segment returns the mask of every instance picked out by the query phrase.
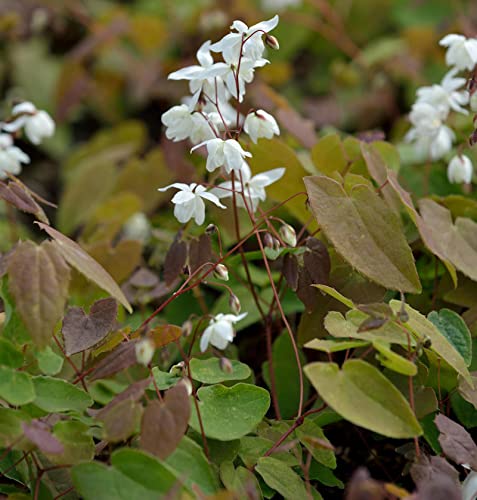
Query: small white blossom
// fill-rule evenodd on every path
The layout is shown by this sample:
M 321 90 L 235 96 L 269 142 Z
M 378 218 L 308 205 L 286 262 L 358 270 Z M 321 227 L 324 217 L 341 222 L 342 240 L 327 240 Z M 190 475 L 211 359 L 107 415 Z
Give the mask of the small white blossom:
M 14 175 L 18 175 L 21 171 L 21 163 L 26 164 L 30 162 L 30 157 L 19 148 L 13 145 L 13 138 L 8 134 L 0 134 L 0 179 L 5 179 L 8 172 Z
M 146 243 L 149 239 L 151 235 L 151 226 L 149 221 L 145 213 L 141 212 L 135 212 L 125 223 L 123 229 L 124 236 L 129 239 L 138 240 Z
M 465 183 L 469 184 L 472 181 L 473 167 L 471 160 L 467 156 L 463 155 L 456 155 L 449 162 L 447 171 L 448 179 L 450 183 Z
M 224 167 L 227 173 L 234 171 L 239 171 L 243 169 L 246 164 L 244 157 L 252 157 L 251 153 L 244 151 L 239 143 L 233 139 L 223 140 L 219 138 L 215 138 L 204 142 L 192 148 L 191 152 L 202 146 L 206 146 L 208 154 L 206 168 L 210 173 L 222 166 Z
M 215 137 L 213 131 L 206 118 L 197 112 L 191 112 L 187 105 L 183 104 L 171 108 L 161 116 L 161 121 L 166 127 L 166 137 L 175 142 L 189 139 L 195 144 Z
M 244 196 L 248 206 L 254 213 L 260 201 L 266 201 L 266 193 L 265 188 L 277 181 L 285 174 L 285 168 L 279 168 L 260 173 L 252 177 L 249 165 L 245 166 L 234 183 L 235 187 L 237 205 L 245 208 Z M 225 198 L 233 196 L 233 185 L 232 181 L 226 181 L 212 190 L 212 193 L 216 194 L 218 198 Z M 242 187 L 240 179 L 241 174 L 244 187 L 244 191 L 242 191 Z
M 454 76 L 458 73 L 458 68 L 452 68 L 444 77 L 441 84 L 435 84 L 431 86 L 421 87 L 417 92 L 417 102 L 422 102 L 427 103 L 437 108 L 440 115 L 445 117 L 449 113 L 450 109 L 468 115 L 468 111 L 461 106 L 468 104 L 469 100 L 469 95 L 467 90 L 457 91 L 466 84 L 466 78 L 457 78 Z
M 55 128 L 55 123 L 49 114 L 45 111 L 37 109 L 32 102 L 23 102 L 16 105 L 12 108 L 12 113 L 15 118 L 11 122 L 3 124 L 3 129 L 8 132 L 12 133 L 17 131 L 24 127 L 25 133 L 30 141 L 34 144 L 40 144 L 44 138 L 50 137 L 54 134 Z
M 263 40 L 263 35 L 270 32 L 278 25 L 279 19 L 278 14 L 271 19 L 254 25 L 249 28 L 246 24 L 239 20 L 234 21 L 231 27 L 232 32 L 224 36 L 220 41 L 215 43 L 210 46 L 210 50 L 221 53 L 225 61 L 230 64 L 237 65 L 240 57 L 241 48 L 243 56 L 249 58 L 254 61 L 259 60 L 262 56 L 265 48 Z
M 259 138 L 264 138 L 271 139 L 275 135 L 280 135 L 280 131 L 277 123 L 274 117 L 268 113 L 262 110 L 258 110 L 247 115 L 244 124 L 244 130 L 255 144 Z
M 207 349 L 209 344 L 221 350 L 225 349 L 229 343 L 233 341 L 235 334 L 233 325 L 245 317 L 248 313 L 244 313 L 237 315 L 221 313 L 212 318 L 208 326 L 203 333 L 200 342 L 200 349 L 202 353 Z
M 247 57 L 243 57 L 240 64 L 237 75 L 237 70 L 233 64 L 221 75 L 224 81 L 227 89 L 233 97 L 242 102 L 245 94 L 245 84 L 253 82 L 255 68 L 264 66 L 269 63 L 269 61 L 261 58 L 255 60 Z M 237 86 L 237 81 L 238 83 L 238 89 Z
M 289 7 L 294 7 L 298 6 L 302 4 L 302 0 L 262 0 L 261 3 L 263 9 L 277 12 L 285 9 Z
M 405 139 L 409 142 L 414 142 L 416 150 L 421 154 L 428 157 L 432 160 L 437 160 L 441 158 L 451 150 L 453 141 L 455 136 L 452 130 L 442 123 L 442 111 L 426 102 L 419 102 L 414 104 L 411 112 L 409 118 L 413 126 L 407 134 Z
M 469 39 L 462 35 L 454 34 L 449 34 L 440 40 L 439 44 L 442 46 L 447 47 L 446 58 L 446 63 L 450 66 L 454 66 L 459 70 L 472 70 L 477 63 L 477 39 L 473 38 Z
M 221 204 L 217 196 L 211 193 L 207 192 L 205 187 L 194 183 L 189 185 L 182 183 L 174 183 L 158 190 L 162 192 L 174 187 L 179 190 L 174 196 L 171 201 L 175 205 L 174 210 L 174 215 L 180 223 L 185 223 L 194 218 L 197 225 L 203 225 L 205 218 L 205 206 L 204 199 L 209 201 L 221 208 L 227 208 Z
M 201 46 L 196 54 L 199 65 L 194 65 L 186 67 L 169 74 L 168 79 L 175 80 L 188 80 L 190 89 L 193 96 L 189 104 L 190 111 L 193 111 L 197 103 L 201 93 L 204 92 L 213 100 L 215 97 L 216 88 L 220 97 L 224 97 L 224 85 L 222 81 L 219 77 L 227 71 L 228 65 L 222 62 L 215 63 L 210 53 L 210 47 L 211 43 L 209 39 Z

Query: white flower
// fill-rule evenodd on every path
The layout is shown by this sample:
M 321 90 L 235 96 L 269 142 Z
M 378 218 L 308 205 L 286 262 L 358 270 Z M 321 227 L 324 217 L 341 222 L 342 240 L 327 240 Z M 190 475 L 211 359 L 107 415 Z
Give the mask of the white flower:
M 424 102 L 415 103 L 409 116 L 409 118 L 413 126 L 405 137 L 406 141 L 415 143 L 416 151 L 423 156 L 427 156 L 432 160 L 437 160 L 441 158 L 451 150 L 453 141 L 455 136 L 452 130 L 442 123 L 442 111 L 428 103 Z
M 251 153 L 244 151 L 239 143 L 233 139 L 223 140 L 219 138 L 215 138 L 204 142 L 192 148 L 191 152 L 200 147 L 206 145 L 208 154 L 206 168 L 210 173 L 223 165 L 227 173 L 229 173 L 233 170 L 240 171 L 246 164 L 244 157 L 252 157 Z
M 242 194 L 243 193 L 249 208 L 254 212 L 258 206 L 259 201 L 266 201 L 266 195 L 265 188 L 278 180 L 285 174 L 285 168 L 279 168 L 260 173 L 252 177 L 249 165 L 245 166 L 235 181 L 236 199 L 237 205 L 246 208 Z M 220 199 L 233 196 L 233 185 L 232 181 L 226 181 L 215 188 L 211 191 Z M 244 187 L 244 191 L 242 191 L 242 185 L 240 179 L 241 174 Z
M 30 162 L 30 158 L 19 148 L 13 145 L 13 138 L 8 134 L 0 134 L 0 179 L 5 179 L 7 177 L 7 172 L 17 176 L 21 171 L 21 165 L 22 163 L 26 164 Z
M 189 139 L 195 144 L 215 137 L 213 131 L 206 118 L 197 112 L 191 112 L 187 105 L 183 104 L 171 108 L 161 116 L 161 121 L 166 127 L 166 137 L 175 142 Z
M 226 72 L 222 74 L 222 77 L 228 90 L 232 96 L 242 102 L 245 94 L 245 84 L 253 81 L 255 68 L 264 66 L 269 63 L 269 61 L 261 58 L 255 60 L 247 57 L 243 57 L 240 64 L 237 76 L 235 66 L 231 65 Z M 237 87 L 237 81 L 238 83 L 238 90 Z
M 465 183 L 469 184 L 472 181 L 473 167 L 471 160 L 467 156 L 463 155 L 456 155 L 449 162 L 447 171 L 448 179 L 450 183 Z
M 475 500 L 477 497 L 477 472 L 471 471 L 462 484 L 462 500 Z
M 205 92 L 211 99 L 215 99 L 215 88 L 222 99 L 224 95 L 224 85 L 219 76 L 227 70 L 228 65 L 222 62 L 215 63 L 210 53 L 210 47 L 211 43 L 209 39 L 201 46 L 196 54 L 199 65 L 194 65 L 186 67 L 169 74 L 168 79 L 175 80 L 188 80 L 190 90 L 193 96 L 189 104 L 190 110 L 193 111 L 197 103 L 201 93 Z
M 221 204 L 217 196 L 211 193 L 207 192 L 205 187 L 194 183 L 189 185 L 182 183 L 174 183 L 158 190 L 162 192 L 174 187 L 179 190 L 174 196 L 171 201 L 175 205 L 174 210 L 174 214 L 180 223 L 185 223 L 194 218 L 197 225 L 203 225 L 205 218 L 205 206 L 204 199 L 210 201 L 220 208 L 227 208 Z
M 440 40 L 439 44 L 442 46 L 447 47 L 446 58 L 446 63 L 450 66 L 454 66 L 459 70 L 472 70 L 477 63 L 477 39 L 473 38 L 469 39 L 462 35 L 450 34 Z
M 123 230 L 124 236 L 129 239 L 139 240 L 145 243 L 148 241 L 151 235 L 151 226 L 149 221 L 145 213 L 141 212 L 137 212 L 128 218 L 124 225 Z
M 467 38 L 462 35 L 451 34 L 444 37 L 439 43 L 442 47 L 447 47 L 446 58 L 446 63 L 450 66 L 454 66 L 459 70 L 463 70 L 465 69 L 472 70 L 477 63 L 477 39 L 473 38 Z
M 464 114 L 468 114 L 467 110 L 461 107 L 469 103 L 469 94 L 467 90 L 457 90 L 466 84 L 466 78 L 454 78 L 458 71 L 458 68 L 452 68 L 444 77 L 441 84 L 435 84 L 431 86 L 421 87 L 417 92 L 418 97 L 417 102 L 422 102 L 427 103 L 437 108 L 441 116 L 445 116 L 449 113 L 450 109 Z
M 277 123 L 274 117 L 262 110 L 258 110 L 247 115 L 244 125 L 244 130 L 255 144 L 259 138 L 264 138 L 271 139 L 275 135 L 280 135 L 280 131 Z
M 145 366 L 149 365 L 154 355 L 155 349 L 155 345 L 153 340 L 149 338 L 145 338 L 136 342 L 135 346 L 135 350 L 136 358 L 137 362 Z
M 245 317 L 248 313 L 244 313 L 237 315 L 221 313 L 212 318 L 208 326 L 203 333 L 200 342 L 200 349 L 203 353 L 208 347 L 209 343 L 215 347 L 222 350 L 226 348 L 229 342 L 233 341 L 235 335 L 233 325 Z
M 227 63 L 237 65 L 240 57 L 241 50 L 243 47 L 243 56 L 253 60 L 257 60 L 261 58 L 265 48 L 262 36 L 271 31 L 278 25 L 279 19 L 278 14 L 271 19 L 254 25 L 249 27 L 241 21 L 237 20 L 232 23 L 231 30 L 235 31 L 226 35 L 220 41 L 210 45 L 210 50 L 217 52 L 221 52 L 224 59 Z
M 43 139 L 52 136 L 55 130 L 55 123 L 49 114 L 45 111 L 41 110 L 37 110 L 35 106 L 30 102 L 23 102 L 13 107 L 12 112 L 13 116 L 17 117 L 11 122 L 3 124 L 3 129 L 8 132 L 12 133 L 17 131 L 23 127 L 28 138 L 33 144 L 40 144 Z

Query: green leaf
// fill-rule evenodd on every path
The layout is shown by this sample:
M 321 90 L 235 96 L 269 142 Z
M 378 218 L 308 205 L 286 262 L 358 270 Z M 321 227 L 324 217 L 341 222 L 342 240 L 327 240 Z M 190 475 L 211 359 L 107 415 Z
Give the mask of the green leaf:
M 37 406 L 47 412 L 54 412 L 73 411 L 82 412 L 92 405 L 93 401 L 89 395 L 81 389 L 69 383 L 64 380 L 45 376 L 38 376 L 33 378 L 34 389 L 36 393 L 36 397 L 33 402 Z
M 465 362 L 466 366 L 470 365 L 472 361 L 472 341 L 471 334 L 465 322 L 460 315 L 449 309 L 443 309 L 438 312 L 434 311 L 429 313 L 428 318 L 450 342 L 461 355 Z
M 41 229 L 45 230 L 49 236 L 53 238 L 57 244 L 65 260 L 82 274 L 119 301 L 125 307 L 128 312 L 132 312 L 132 309 L 124 294 L 108 272 L 75 242 L 51 227 L 42 223 L 37 223 Z
M 316 284 L 312 286 L 314 286 L 320 290 L 326 293 L 346 306 L 351 309 L 355 307 L 353 302 L 335 289 L 329 286 L 322 284 Z
M 140 450 L 128 448 L 123 448 L 113 453 L 111 459 L 112 464 L 122 475 L 135 482 L 138 486 L 156 494 L 156 498 L 169 492 L 177 482 L 177 476 L 164 464 L 154 457 Z
M 54 243 L 45 240 L 40 246 L 30 241 L 18 243 L 9 257 L 7 264 L 9 279 L 9 289 L 15 302 L 15 306 L 33 341 L 39 347 L 45 347 L 51 340 L 55 325 L 62 317 L 67 296 L 70 277 L 70 270 L 58 249 Z
M 0 448 L 6 448 L 14 445 L 23 434 L 22 422 L 27 422 L 31 420 L 30 416 L 22 412 L 23 411 L 0 407 Z
M 35 389 L 31 377 L 28 373 L 17 371 L 10 367 L 4 366 L 0 366 L 0 398 L 15 406 L 23 405 L 32 402 L 35 398 Z
M 195 491 L 198 486 L 201 491 L 207 495 L 211 495 L 215 493 L 219 490 L 219 482 L 216 474 L 208 462 L 200 446 L 187 436 L 184 436 L 176 450 L 165 461 L 184 481 L 186 485 L 191 491 Z
M 170 388 L 176 385 L 182 378 L 176 375 L 166 372 L 161 371 L 158 367 L 153 367 L 152 371 L 158 390 L 165 390 Z M 148 388 L 150 390 L 155 391 L 155 387 L 153 381 Z
M 63 366 L 64 358 L 53 351 L 48 345 L 45 349 L 36 352 L 36 357 L 38 362 L 38 366 L 42 373 L 48 375 L 54 375 L 58 374 L 61 370 Z
M 334 172 L 343 173 L 348 165 L 348 161 L 346 157 L 345 149 L 338 134 L 334 133 L 325 136 L 320 139 L 311 150 L 312 161 L 320 172 L 327 175 L 332 175 Z
M 292 500 L 308 498 L 308 494 L 304 483 L 300 477 L 288 466 L 279 460 L 271 457 L 263 457 L 258 460 L 258 463 L 255 469 L 260 475 L 268 486 L 275 490 L 286 499 Z
M 280 202 L 291 197 L 304 190 L 303 177 L 308 174 L 301 163 L 294 150 L 280 140 L 276 139 L 259 139 L 257 144 L 251 144 L 249 149 L 253 156 L 249 159 L 249 163 L 253 171 L 258 173 L 272 169 L 280 168 L 284 167 L 286 169 L 283 177 L 266 189 L 269 198 Z M 307 222 L 309 218 L 309 213 L 304 202 L 305 196 L 296 196 L 288 201 L 285 207 L 294 216 L 303 223 Z
M 406 304 L 405 309 L 409 316 L 409 320 L 404 325 L 411 330 L 415 338 L 423 342 L 427 340 L 431 340 L 431 345 L 430 349 L 442 358 L 463 377 L 472 385 L 471 377 L 464 360 L 460 353 L 456 349 L 434 324 L 416 310 Z M 390 304 L 393 310 L 397 312 L 401 309 L 402 303 L 397 300 L 392 300 Z
M 369 341 L 355 340 L 342 340 L 344 341 L 335 340 L 313 339 L 304 345 L 305 348 L 312 349 L 329 353 L 338 352 L 345 350 L 352 349 L 369 345 Z
M 2 335 L 17 345 L 26 343 L 30 341 L 30 337 L 23 322 L 20 317 L 10 293 L 8 285 L 8 274 L 2 278 L 1 295 L 5 310 L 5 320 L 2 329 Z
M 332 179 L 322 176 L 305 177 L 305 182 L 312 211 L 325 234 L 331 241 L 340 255 L 365 276 L 389 289 L 412 293 L 419 293 L 421 288 L 412 253 L 404 234 L 399 218 L 379 196 L 376 192 L 366 185 L 357 185 L 353 187 L 349 196 L 340 184 Z
M 385 367 L 400 374 L 410 376 L 415 376 L 417 373 L 417 366 L 411 361 L 392 351 L 389 344 L 380 340 L 373 341 L 373 346 L 379 354 L 376 356 L 379 362 Z
M 62 454 L 47 455 L 49 460 L 56 464 L 75 464 L 87 460 L 93 459 L 95 452 L 95 445 L 92 436 L 89 435 L 90 429 L 87 425 L 78 421 L 64 420 L 56 423 L 53 428 L 53 434 L 63 445 L 64 450 Z
M 323 400 L 337 412 L 350 422 L 386 436 L 394 438 L 408 438 L 421 435 L 422 430 L 407 401 L 397 388 L 377 369 L 365 361 L 359 360 L 350 360 L 345 362 L 340 370 L 337 364 L 317 362 L 305 366 L 305 372 Z
M 320 442 L 331 444 L 325 436 L 323 430 L 310 419 L 305 419 L 303 424 L 296 429 L 296 434 L 301 443 L 308 449 L 316 461 L 332 469 L 336 468 L 336 458 L 333 451 L 324 447 L 319 446 Z
M 8 340 L 4 338 L 0 338 L 0 365 L 4 365 L 13 368 L 18 368 L 22 367 L 24 355 L 17 349 L 13 343 Z
M 247 365 L 236 360 L 231 360 L 232 370 L 230 374 L 221 368 L 219 359 L 214 357 L 206 359 L 201 359 L 193 358 L 190 362 L 190 367 L 191 377 L 197 381 L 206 384 L 214 384 L 226 381 L 243 380 L 251 376 L 251 370 Z
M 257 436 L 244 436 L 240 441 L 239 455 L 241 459 L 248 468 L 255 466 L 258 461 L 268 450 L 272 448 L 275 442 L 273 440 Z M 290 466 L 295 466 L 299 465 L 297 458 L 289 451 L 279 451 L 272 453 L 273 457 L 281 461 Z
M 275 388 L 282 418 L 286 419 L 291 418 L 297 413 L 299 404 L 299 370 L 302 370 L 297 365 L 291 341 L 287 332 L 283 332 L 273 343 L 272 354 L 273 364 L 275 379 Z M 271 387 L 271 381 L 268 360 L 262 364 L 262 371 L 263 377 L 270 389 Z M 304 399 L 308 399 L 309 385 L 306 380 L 304 387 Z M 299 353 L 300 365 L 306 363 L 305 358 L 300 349 Z
M 199 408 L 204 430 L 206 436 L 222 441 L 227 441 L 240 438 L 254 430 L 264 417 L 270 405 L 270 395 L 265 389 L 249 384 L 239 383 L 229 388 L 222 385 L 209 386 L 200 388 L 197 392 L 199 399 Z M 200 433 L 200 426 L 194 404 L 192 407 L 190 426 Z

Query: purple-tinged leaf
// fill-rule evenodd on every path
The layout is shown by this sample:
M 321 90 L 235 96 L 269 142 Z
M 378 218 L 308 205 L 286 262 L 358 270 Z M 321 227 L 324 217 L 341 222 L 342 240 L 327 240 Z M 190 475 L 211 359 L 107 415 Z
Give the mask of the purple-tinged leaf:
M 30 423 L 22 422 L 22 427 L 25 437 L 37 446 L 42 452 L 50 454 L 62 454 L 64 451 L 64 446 L 51 432 L 49 426 L 45 423 L 38 420 L 32 420 Z

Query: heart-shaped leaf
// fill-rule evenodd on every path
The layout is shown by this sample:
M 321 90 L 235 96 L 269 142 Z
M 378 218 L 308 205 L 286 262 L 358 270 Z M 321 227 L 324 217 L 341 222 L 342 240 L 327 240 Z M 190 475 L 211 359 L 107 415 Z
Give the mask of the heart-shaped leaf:
M 362 360 L 350 360 L 344 363 L 341 371 L 337 364 L 333 363 L 316 362 L 305 366 L 304 371 L 324 401 L 347 420 L 355 424 L 392 438 L 407 438 L 422 435 L 422 430 L 415 416 L 408 403 L 402 394 L 377 368 Z
M 112 328 L 117 314 L 117 305 L 115 299 L 109 298 L 96 301 L 91 307 L 88 316 L 82 308 L 76 307 L 69 308 L 63 320 L 62 331 L 65 342 L 65 351 L 68 356 L 85 350 L 94 346 L 104 339 Z
M 190 403 L 187 391 L 184 385 L 179 384 L 166 392 L 163 401 L 153 401 L 149 403 L 144 413 L 142 421 L 140 445 L 143 449 L 162 459 L 167 458 L 177 447 L 187 429 L 190 416 Z
M 249 384 L 239 383 L 229 388 L 222 385 L 216 385 L 200 388 L 197 392 L 199 399 L 199 407 L 204 431 L 207 437 L 223 441 L 238 439 L 253 431 L 262 420 L 270 405 L 270 395 L 265 389 Z M 196 431 L 200 432 L 200 426 L 198 417 L 194 406 L 193 409 L 190 424 Z

